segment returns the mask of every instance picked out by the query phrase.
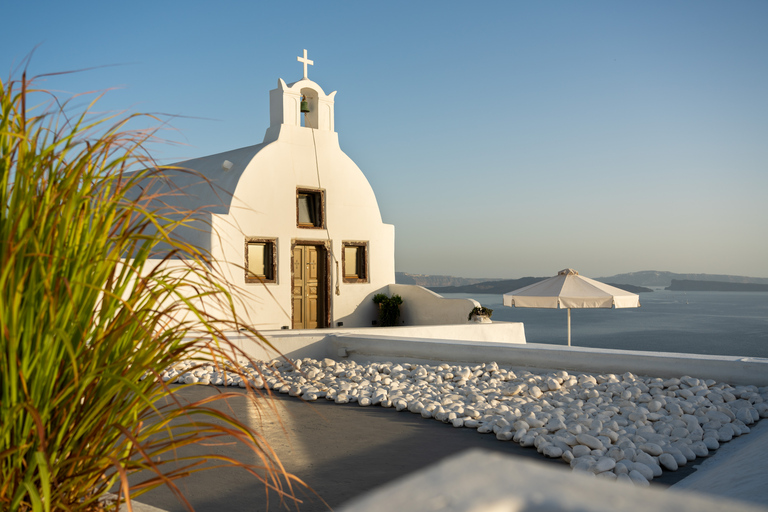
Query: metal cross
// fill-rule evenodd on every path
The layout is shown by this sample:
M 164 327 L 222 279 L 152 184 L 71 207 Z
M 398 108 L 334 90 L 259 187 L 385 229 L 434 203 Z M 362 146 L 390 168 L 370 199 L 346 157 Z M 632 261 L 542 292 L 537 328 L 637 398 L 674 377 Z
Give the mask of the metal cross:
M 301 57 L 297 57 L 297 61 L 298 61 L 303 63 L 303 78 L 306 79 L 308 78 L 307 74 L 308 70 L 308 65 L 313 65 L 314 63 L 313 61 L 308 59 L 307 56 L 307 51 L 305 48 L 303 51 L 303 58 Z

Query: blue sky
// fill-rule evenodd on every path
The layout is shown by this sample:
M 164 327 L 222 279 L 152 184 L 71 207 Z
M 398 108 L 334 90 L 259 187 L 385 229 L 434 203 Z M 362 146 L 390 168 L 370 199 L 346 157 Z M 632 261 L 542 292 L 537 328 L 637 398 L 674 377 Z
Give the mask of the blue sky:
M 0 76 L 5 77 L 37 46 L 28 71 L 32 74 L 106 66 L 76 74 L 50 78 L 47 87 L 72 92 L 110 89 L 100 108 L 173 114 L 168 137 L 184 143 L 154 150 L 161 161 L 172 162 L 259 143 L 269 123 L 268 94 L 280 77 L 290 82 L 301 78 L 302 66 L 295 60 L 305 47 L 314 63 L 308 76 L 336 96 L 336 127 L 343 150 L 355 160 L 374 187 L 385 222 L 395 224 L 397 271 L 477 277 L 548 276 L 567 266 L 593 277 L 640 270 L 715 273 L 768 277 L 768 29 L 768 1 L 727 1 L 367 2 L 82 2 L 0 0 L 4 21 L 0 37 Z

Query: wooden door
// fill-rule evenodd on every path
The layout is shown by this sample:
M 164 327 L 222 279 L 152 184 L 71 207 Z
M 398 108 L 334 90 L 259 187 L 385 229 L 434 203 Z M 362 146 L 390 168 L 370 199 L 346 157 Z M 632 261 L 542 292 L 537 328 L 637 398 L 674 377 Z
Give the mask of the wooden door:
M 293 306 L 293 329 L 309 329 L 326 327 L 326 265 L 325 250 L 323 246 L 307 245 L 295 245 L 293 251 L 293 286 L 292 290 Z

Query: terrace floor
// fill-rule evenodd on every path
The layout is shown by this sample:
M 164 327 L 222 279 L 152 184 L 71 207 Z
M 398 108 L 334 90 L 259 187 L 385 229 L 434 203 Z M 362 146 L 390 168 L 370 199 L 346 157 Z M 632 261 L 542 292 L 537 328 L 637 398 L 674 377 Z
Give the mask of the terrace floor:
M 316 491 L 319 497 L 307 492 L 298 492 L 303 502 L 300 507 L 301 512 L 328 510 L 322 500 L 334 508 L 381 485 L 429 466 L 447 457 L 472 448 L 479 448 L 567 467 L 561 460 L 549 460 L 532 448 L 523 448 L 516 443 L 498 441 L 493 434 L 480 434 L 471 428 L 459 428 L 414 414 L 376 406 L 362 407 L 356 404 L 339 405 L 323 399 L 309 403 L 287 395 L 277 395 L 264 399 L 261 415 L 245 397 L 229 401 L 233 412 L 263 433 L 280 458 L 287 470 L 300 478 Z M 261 510 L 267 497 L 264 486 L 243 470 L 217 469 L 189 476 L 177 484 L 198 512 L 219 512 L 223 510 Z M 165 487 L 140 496 L 138 501 L 172 512 L 187 510 Z M 706 459 L 697 459 L 676 472 L 666 472 L 651 483 L 655 486 L 669 486 L 696 472 L 694 467 Z M 179 391 L 179 396 L 189 400 L 197 400 L 218 392 L 218 387 L 194 386 Z M 233 446 L 193 448 L 242 458 L 248 456 Z M 282 510 L 275 493 L 270 491 L 270 510 Z M 281 425 L 267 409 L 272 404 L 280 413 Z M 218 407 L 226 411 L 227 405 L 220 401 Z M 471 472 L 481 468 L 466 468 Z

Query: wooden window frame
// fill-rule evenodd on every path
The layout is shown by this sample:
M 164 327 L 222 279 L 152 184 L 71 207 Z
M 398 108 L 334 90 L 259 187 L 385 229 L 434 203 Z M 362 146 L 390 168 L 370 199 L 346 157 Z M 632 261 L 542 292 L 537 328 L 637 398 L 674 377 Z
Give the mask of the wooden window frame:
M 245 283 L 277 283 L 277 238 L 250 237 L 246 237 L 244 247 L 244 273 Z M 248 250 L 250 244 L 266 244 L 268 248 L 270 261 L 267 265 L 272 275 L 257 276 L 249 272 Z
M 296 193 L 296 221 L 297 227 L 304 229 L 325 229 L 325 191 L 321 189 L 303 188 L 297 188 Z M 302 195 L 311 195 L 316 197 L 316 215 L 318 216 L 317 223 L 313 224 L 305 223 L 300 222 L 300 213 L 299 200 Z
M 365 283 L 369 282 L 369 276 L 370 272 L 369 267 L 369 255 L 368 242 L 362 241 L 342 241 L 342 277 L 344 283 Z M 357 247 L 359 251 L 362 249 L 362 254 L 358 252 L 358 265 L 362 265 L 363 271 L 363 275 L 347 275 L 346 247 Z

